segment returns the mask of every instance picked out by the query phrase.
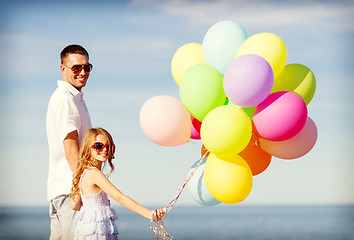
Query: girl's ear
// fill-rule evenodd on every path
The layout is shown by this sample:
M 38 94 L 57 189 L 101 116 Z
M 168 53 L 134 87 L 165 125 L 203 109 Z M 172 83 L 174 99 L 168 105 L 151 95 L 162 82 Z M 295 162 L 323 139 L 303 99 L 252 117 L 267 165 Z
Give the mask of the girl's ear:
M 115 144 L 112 149 L 112 154 L 114 159 L 115 149 L 116 151 L 115 146 Z

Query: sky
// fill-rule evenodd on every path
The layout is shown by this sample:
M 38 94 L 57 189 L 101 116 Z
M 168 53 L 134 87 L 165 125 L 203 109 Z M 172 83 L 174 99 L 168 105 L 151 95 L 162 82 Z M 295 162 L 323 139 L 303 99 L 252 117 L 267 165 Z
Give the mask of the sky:
M 83 92 L 90 113 L 93 126 L 106 128 L 113 136 L 118 148 L 115 161 L 116 170 L 110 179 L 120 190 L 143 205 L 165 206 L 174 196 L 178 188 L 182 184 L 194 162 L 200 158 L 201 141 L 192 141 L 176 147 L 166 147 L 155 144 L 144 135 L 139 123 L 139 112 L 146 100 L 157 95 L 168 95 L 179 99 L 179 89 L 171 74 L 171 59 L 178 48 L 187 43 L 202 43 L 205 34 L 212 25 L 222 20 L 231 20 L 241 25 L 249 36 L 263 32 L 270 32 L 279 36 L 285 43 L 288 55 L 287 64 L 300 63 L 311 69 L 315 75 L 317 87 L 315 95 L 308 107 L 308 114 L 314 121 L 318 129 L 318 138 L 315 147 L 303 157 L 293 160 L 284 160 L 273 157 L 270 165 L 266 171 L 255 177 L 251 193 L 245 200 L 237 205 L 342 204 L 354 204 L 353 120 L 354 115 L 353 78 L 354 3 L 350 1 L 264 1 L 246 1 L 218 0 L 202 1 L 181 0 L 175 1 L 135 0 L 131 1 L 16 1 L 0 2 L 0 111 L 0 151 L 1 157 L 0 178 L 1 206 L 47 206 L 46 187 L 48 164 L 48 150 L 45 127 L 45 120 L 48 101 L 61 78 L 59 53 L 65 46 L 75 43 L 82 45 L 88 50 L 94 68 Z M 176 204 L 198 206 L 186 188 Z

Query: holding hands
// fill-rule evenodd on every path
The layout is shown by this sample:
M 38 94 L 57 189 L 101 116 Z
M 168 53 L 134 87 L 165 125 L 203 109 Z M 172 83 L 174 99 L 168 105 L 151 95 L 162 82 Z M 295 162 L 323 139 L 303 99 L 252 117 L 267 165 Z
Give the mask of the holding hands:
M 164 216 L 166 213 L 166 209 L 164 208 L 162 209 L 155 209 L 152 213 L 152 219 L 150 220 L 157 221 L 161 221 L 161 220 Z

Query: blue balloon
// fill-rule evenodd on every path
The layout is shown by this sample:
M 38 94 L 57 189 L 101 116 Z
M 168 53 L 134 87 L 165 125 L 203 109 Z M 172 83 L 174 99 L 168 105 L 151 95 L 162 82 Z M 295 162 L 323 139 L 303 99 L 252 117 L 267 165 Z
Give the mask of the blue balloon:
M 209 192 L 205 184 L 204 179 L 204 169 L 207 158 L 204 158 L 201 164 L 194 174 L 190 180 L 187 185 L 190 193 L 193 199 L 198 203 L 202 205 L 209 206 L 214 206 L 219 204 L 220 202 L 213 197 Z M 194 163 L 190 169 L 189 174 L 191 173 L 191 172 L 197 165 L 201 159 L 199 159 Z
M 244 29 L 238 24 L 232 21 L 222 21 L 213 25 L 207 32 L 203 40 L 202 47 L 202 51 L 203 57 L 206 63 L 214 67 L 223 75 L 227 67 L 235 58 L 238 50 L 242 43 L 247 39 L 247 35 Z

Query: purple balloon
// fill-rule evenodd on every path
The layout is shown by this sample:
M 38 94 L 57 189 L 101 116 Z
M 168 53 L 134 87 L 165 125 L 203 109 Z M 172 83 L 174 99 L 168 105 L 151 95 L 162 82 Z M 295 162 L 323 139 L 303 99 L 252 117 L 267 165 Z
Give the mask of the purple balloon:
M 272 68 L 268 62 L 263 58 L 257 55 L 251 54 L 243 55 L 235 59 L 226 69 L 223 82 L 224 90 L 230 101 L 236 105 L 242 107 L 251 107 L 257 105 L 267 98 L 272 89 L 274 81 L 274 77 Z

